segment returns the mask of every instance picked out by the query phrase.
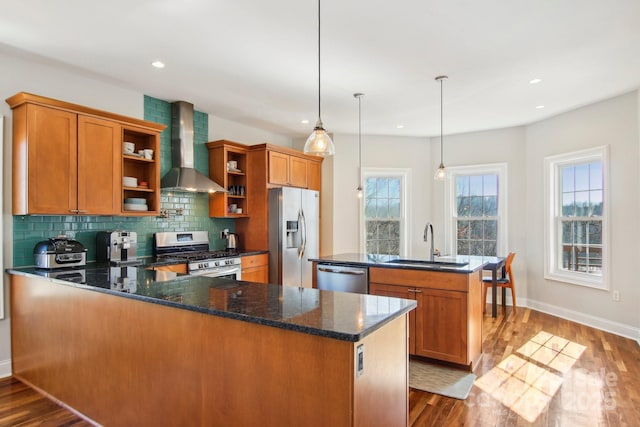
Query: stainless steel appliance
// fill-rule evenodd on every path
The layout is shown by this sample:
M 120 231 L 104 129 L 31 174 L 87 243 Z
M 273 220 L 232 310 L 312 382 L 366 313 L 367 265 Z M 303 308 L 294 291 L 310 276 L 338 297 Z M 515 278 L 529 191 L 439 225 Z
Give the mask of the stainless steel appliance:
M 35 260 L 36 267 L 47 269 L 53 269 L 69 267 L 84 266 L 86 263 L 86 255 L 87 249 L 79 242 L 73 239 L 69 239 L 64 235 L 60 235 L 54 238 L 51 238 L 45 241 L 38 242 L 35 246 L 33 251 Z
M 114 264 L 137 262 L 137 233 L 126 231 L 102 231 L 97 233 L 96 238 L 96 260 L 99 262 L 110 262 Z
M 234 233 L 228 233 L 227 240 L 227 249 L 232 250 L 234 250 L 238 248 L 239 241 L 239 237 L 238 234 Z
M 316 278 L 317 288 L 323 290 L 368 294 L 368 267 L 321 264 L 316 265 Z
M 187 264 L 187 270 L 190 275 L 202 275 L 210 277 L 223 277 L 237 280 L 241 280 L 241 260 L 236 250 L 209 250 L 209 238 L 208 231 L 190 231 L 188 232 L 160 232 L 154 234 L 153 251 L 155 256 L 161 258 L 168 258 L 184 260 Z
M 319 246 L 319 193 L 314 190 L 286 187 L 270 189 L 269 194 L 269 216 L 270 282 L 285 285 L 304 287 L 312 287 L 312 264 L 308 258 L 318 258 Z

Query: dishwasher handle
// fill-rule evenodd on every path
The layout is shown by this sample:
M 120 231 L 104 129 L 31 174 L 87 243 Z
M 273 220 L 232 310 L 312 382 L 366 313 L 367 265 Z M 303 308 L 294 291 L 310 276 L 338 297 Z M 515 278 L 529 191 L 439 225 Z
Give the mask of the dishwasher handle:
M 318 267 L 318 271 L 330 273 L 340 274 L 357 275 L 364 275 L 366 271 L 358 270 L 360 271 L 349 270 L 333 269 L 325 267 Z

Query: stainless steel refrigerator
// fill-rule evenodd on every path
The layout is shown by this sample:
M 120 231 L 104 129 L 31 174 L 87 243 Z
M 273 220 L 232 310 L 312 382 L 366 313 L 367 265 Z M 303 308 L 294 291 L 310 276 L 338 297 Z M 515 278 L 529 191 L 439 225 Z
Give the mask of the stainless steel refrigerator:
M 308 258 L 317 258 L 319 254 L 319 191 L 288 187 L 269 189 L 269 259 L 270 283 L 302 287 L 312 287 L 312 264 Z

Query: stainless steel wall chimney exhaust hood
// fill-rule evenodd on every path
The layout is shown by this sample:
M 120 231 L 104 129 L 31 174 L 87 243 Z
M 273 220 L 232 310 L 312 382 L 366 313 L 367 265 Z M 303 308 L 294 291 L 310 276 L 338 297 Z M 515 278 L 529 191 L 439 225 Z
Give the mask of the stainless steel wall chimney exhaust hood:
M 194 169 L 194 109 L 193 104 L 182 101 L 172 103 L 172 138 L 171 142 L 172 158 L 172 169 L 164 175 L 161 180 L 161 188 L 167 190 L 197 192 L 206 192 L 211 193 L 220 191 L 227 192 L 224 188 L 199 172 Z

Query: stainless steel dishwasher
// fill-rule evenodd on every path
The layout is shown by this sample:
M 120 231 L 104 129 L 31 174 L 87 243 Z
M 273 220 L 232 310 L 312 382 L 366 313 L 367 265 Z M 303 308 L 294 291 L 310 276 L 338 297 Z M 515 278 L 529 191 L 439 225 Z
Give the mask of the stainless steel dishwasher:
M 325 264 L 317 264 L 316 269 L 316 279 L 317 289 L 324 290 L 368 294 L 368 267 Z

